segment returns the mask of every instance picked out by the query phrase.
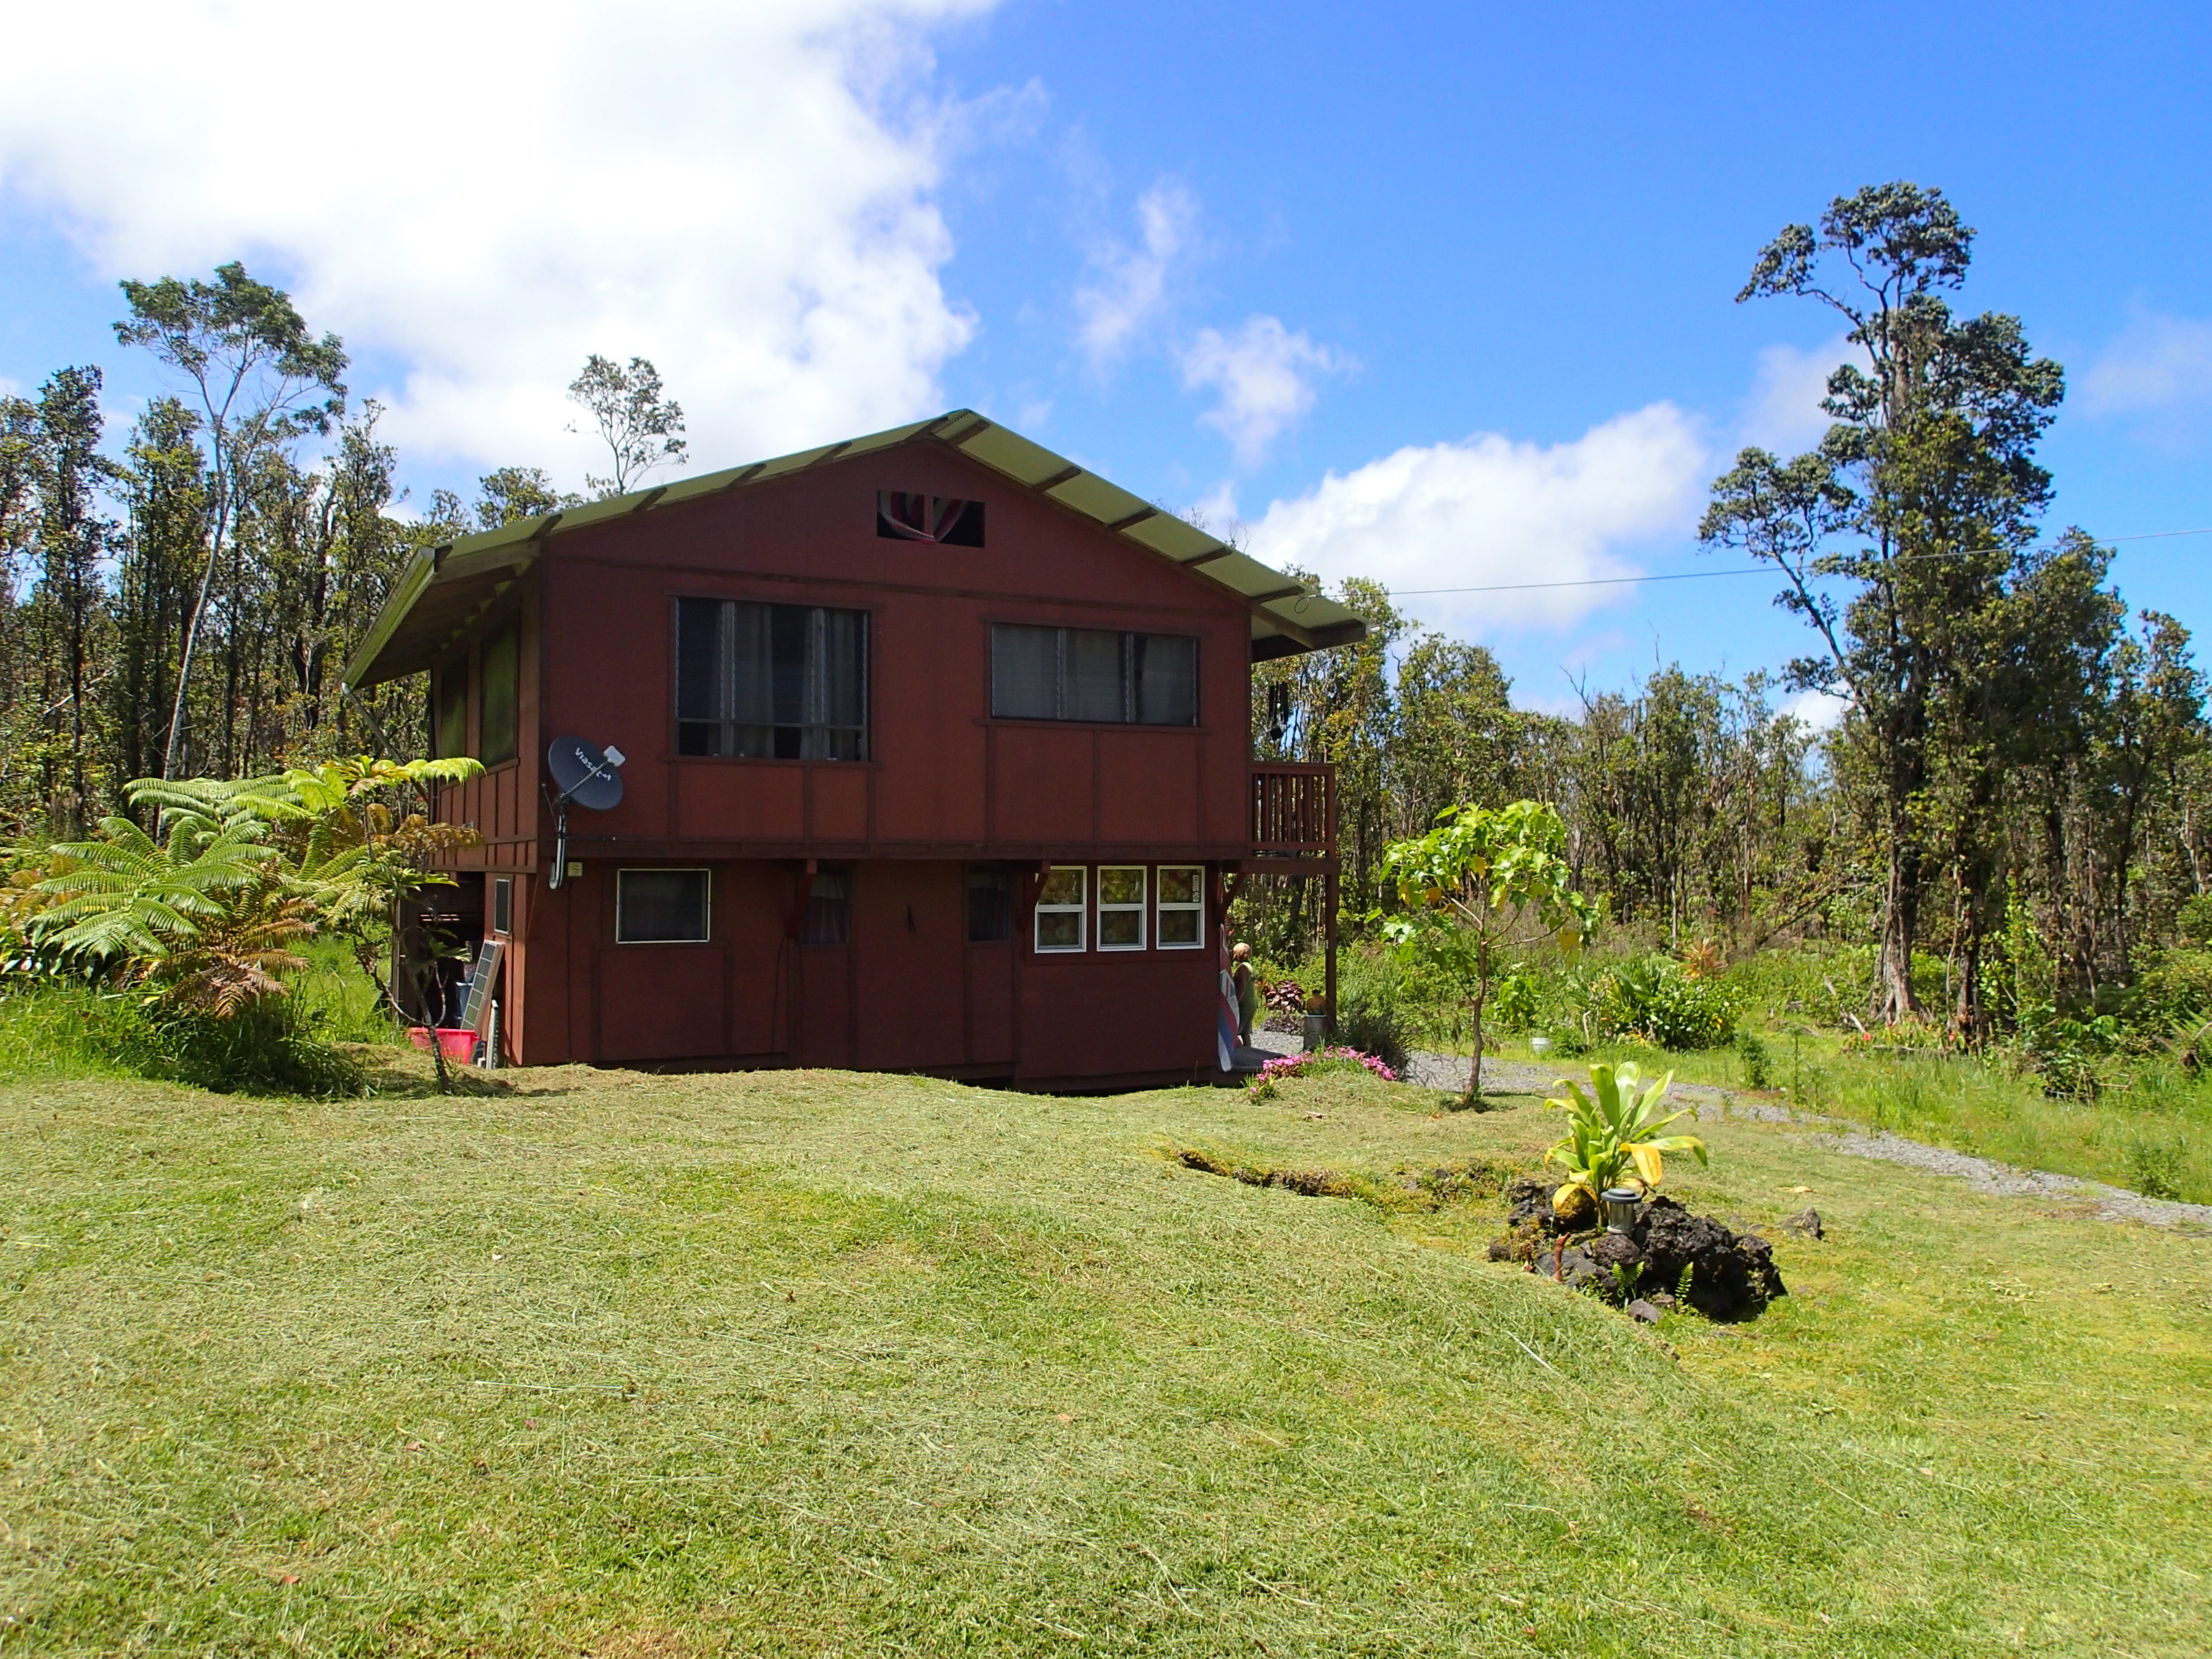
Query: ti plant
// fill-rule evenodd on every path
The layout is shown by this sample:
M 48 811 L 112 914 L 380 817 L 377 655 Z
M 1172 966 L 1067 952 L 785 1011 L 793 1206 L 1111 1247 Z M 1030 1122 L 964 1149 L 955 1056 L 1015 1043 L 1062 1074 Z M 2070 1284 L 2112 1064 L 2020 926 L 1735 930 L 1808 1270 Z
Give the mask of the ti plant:
M 1587 1094 L 1577 1081 L 1561 1079 L 1567 1097 L 1549 1097 L 1547 1105 L 1569 1114 L 1569 1133 L 1546 1153 L 1545 1163 L 1559 1164 L 1568 1177 L 1553 1195 L 1553 1209 L 1562 1215 L 1595 1207 L 1598 1196 L 1608 1188 L 1631 1184 L 1647 1194 L 1662 1184 L 1665 1152 L 1691 1152 L 1702 1164 L 1707 1162 L 1706 1145 L 1695 1135 L 1663 1133 L 1688 1112 L 1662 1113 L 1672 1073 L 1638 1092 L 1644 1080 L 1633 1062 L 1615 1067 L 1597 1062 L 1589 1066 L 1591 1090 Z

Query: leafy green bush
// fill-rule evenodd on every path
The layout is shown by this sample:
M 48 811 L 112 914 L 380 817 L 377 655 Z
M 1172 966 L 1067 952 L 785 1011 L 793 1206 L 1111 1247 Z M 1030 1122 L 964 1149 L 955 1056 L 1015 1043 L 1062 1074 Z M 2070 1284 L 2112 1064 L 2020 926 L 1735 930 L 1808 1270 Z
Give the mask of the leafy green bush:
M 2133 1023 L 2162 1035 L 2178 1023 L 2197 1023 L 2212 1016 L 2212 948 L 2178 948 L 2160 952 L 2142 975 L 2129 1001 L 2128 1014 Z
M 2014 1051 L 2019 1064 L 2041 1079 L 2045 1093 L 2055 1097 L 2087 1101 L 2096 1098 L 2105 1085 L 2105 1061 L 2117 1052 L 2124 1036 L 2119 1018 L 2104 1014 L 2086 1019 L 2069 1018 L 2043 1004 L 2024 1012 Z
M 1751 1030 L 1740 1029 L 1735 1036 L 1734 1047 L 1740 1063 L 1744 1087 L 1762 1091 L 1771 1085 L 1771 1064 L 1770 1053 L 1765 1042 Z
M 2137 1139 L 2130 1140 L 2128 1149 L 2129 1184 L 2144 1197 L 2163 1200 L 2179 1200 L 2182 1195 L 2183 1163 L 2185 1147 L 2179 1143 L 2167 1144 Z
M 1407 1063 L 1413 1019 L 1405 998 L 1404 971 L 1395 957 L 1352 951 L 1340 962 L 1334 1032 L 1337 1042 L 1379 1058 L 1395 1070 L 1402 1072 Z
M 1525 967 L 1517 967 L 1500 980 L 1493 994 L 1492 1005 L 1499 1027 L 1512 1031 L 1525 1030 L 1538 1022 L 1541 1011 L 1544 988 L 1540 976 Z
M 1639 1038 L 1666 1048 L 1712 1048 L 1728 1042 L 1740 1009 L 1736 994 L 1725 980 L 1692 978 L 1670 958 L 1656 955 L 1614 964 L 1606 970 L 1598 987 L 1598 1015 L 1607 1036 Z

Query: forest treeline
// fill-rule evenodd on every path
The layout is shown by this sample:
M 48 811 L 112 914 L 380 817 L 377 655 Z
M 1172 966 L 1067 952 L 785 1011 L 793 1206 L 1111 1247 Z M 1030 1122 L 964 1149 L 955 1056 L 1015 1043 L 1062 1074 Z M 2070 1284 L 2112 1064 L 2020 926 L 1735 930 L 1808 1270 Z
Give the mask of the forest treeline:
M 1364 645 L 1261 665 L 1252 689 L 1255 753 L 1338 767 L 1347 917 L 1390 905 L 1377 880 L 1383 850 L 1453 805 L 1538 798 L 1561 811 L 1577 884 L 1657 944 L 1739 957 L 1778 942 L 1826 941 L 1873 949 L 1868 1020 L 1933 1016 L 1972 1038 L 2029 999 L 2087 1003 L 2126 983 L 2204 892 L 2204 812 L 2212 783 L 2203 695 L 2188 631 L 2170 616 L 2128 613 L 2092 537 L 2043 526 L 2053 483 L 2034 453 L 2064 390 L 2059 366 L 2033 355 L 2016 318 L 1958 315 L 1944 295 L 1964 283 L 1973 237 L 1941 192 L 1890 184 L 1836 200 L 1817 226 L 1790 226 L 1759 255 L 1740 300 L 1796 296 L 1840 313 L 1861 360 L 1830 379 L 1828 436 L 1799 458 L 1746 449 L 1713 487 L 1704 543 L 1772 566 L 1779 602 L 1806 623 L 1807 654 L 1778 671 L 1729 680 L 1667 668 L 1560 715 L 1521 709 L 1490 653 L 1419 626 L 1378 583 L 1353 578 L 1335 590 L 1372 628 Z M 404 759 L 424 752 L 423 690 L 412 681 L 342 696 L 337 673 L 416 550 L 570 501 L 528 465 L 487 472 L 472 502 L 443 491 L 406 504 L 374 403 L 349 400 L 342 343 L 311 333 L 286 296 L 228 264 L 207 281 L 125 283 L 118 347 L 152 354 L 173 389 L 112 434 L 97 366 L 66 367 L 0 410 L 0 836 L 73 838 L 146 775 L 242 777 L 363 750 Z M 647 363 L 593 359 L 575 386 L 616 458 L 605 491 L 682 453 L 681 414 Z M 1245 905 L 1269 955 L 1297 960 L 1319 930 L 1313 886 L 1257 884 Z M 1820 732 L 1784 710 L 1805 689 L 1838 699 L 1841 720 Z

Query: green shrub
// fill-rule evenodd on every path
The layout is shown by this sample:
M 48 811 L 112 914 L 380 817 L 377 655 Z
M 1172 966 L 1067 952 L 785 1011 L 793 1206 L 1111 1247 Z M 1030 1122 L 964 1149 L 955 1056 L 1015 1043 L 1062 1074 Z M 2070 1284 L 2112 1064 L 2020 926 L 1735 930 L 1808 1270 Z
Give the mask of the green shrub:
M 1512 1031 L 1526 1030 L 1540 1018 L 1544 987 L 1539 975 L 1524 967 L 1516 969 L 1500 980 L 1492 1000 L 1498 1028 Z
M 2180 1143 L 2165 1144 L 2136 1138 L 2130 1142 L 2127 1157 L 2130 1187 L 2145 1197 L 2161 1200 L 2179 1200 L 2182 1195 L 2183 1166 L 2185 1146 Z
M 1407 1062 L 1413 1019 L 1406 1001 L 1403 969 L 1393 957 L 1350 951 L 1340 963 L 1334 1033 L 1337 1042 L 1381 1059 L 1393 1069 L 1402 1072 Z
M 1612 965 L 1603 975 L 1599 987 L 1598 1010 L 1601 1024 L 1608 1036 L 1639 1038 L 1668 1049 L 1713 1048 L 1728 1042 L 1740 1010 L 1736 994 L 1725 980 L 1692 978 L 1670 958 L 1656 955 Z
M 1741 1029 L 1735 1034 L 1734 1047 L 1740 1063 L 1744 1087 L 1762 1091 L 1771 1085 L 1771 1056 L 1765 1043 L 1749 1030 Z
M 2142 974 L 2128 1001 L 2128 1013 L 2132 1022 L 2163 1035 L 2177 1023 L 2198 1023 L 2212 1015 L 2212 948 L 2179 948 L 2160 952 Z

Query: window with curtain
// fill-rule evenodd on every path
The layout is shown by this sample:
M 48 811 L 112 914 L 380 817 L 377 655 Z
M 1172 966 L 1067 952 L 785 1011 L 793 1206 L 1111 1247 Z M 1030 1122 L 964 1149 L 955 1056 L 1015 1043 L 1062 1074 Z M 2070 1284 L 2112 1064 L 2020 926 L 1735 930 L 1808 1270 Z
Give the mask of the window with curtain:
M 996 623 L 991 629 L 991 713 L 1000 718 L 1188 726 L 1197 723 L 1197 641 L 1195 637 Z
M 517 752 L 519 704 L 519 618 L 512 616 L 484 637 L 482 647 L 481 700 L 481 757 L 487 767 L 514 759 Z
M 467 714 L 468 665 L 465 655 L 446 665 L 436 677 L 435 741 L 437 755 L 441 757 L 459 757 L 467 755 Z
M 1002 866 L 971 866 L 967 872 L 967 938 L 971 944 L 1010 941 L 1012 932 L 1013 904 L 1012 872 Z
M 867 758 L 868 619 L 865 611 L 686 598 L 678 601 L 676 684 L 678 753 L 685 755 L 856 762 Z
M 810 946 L 842 946 L 850 944 L 850 876 L 845 873 L 823 872 L 811 877 L 806 904 L 802 919 L 800 944 Z

